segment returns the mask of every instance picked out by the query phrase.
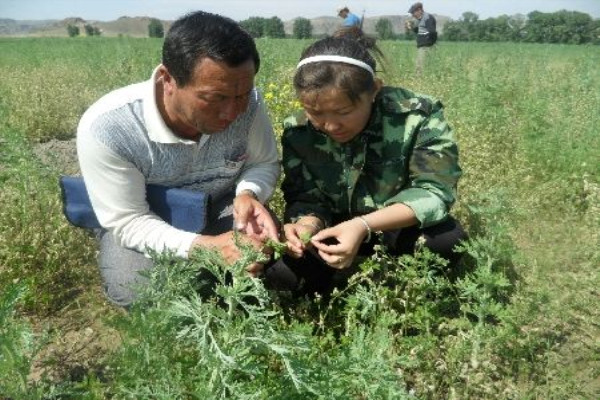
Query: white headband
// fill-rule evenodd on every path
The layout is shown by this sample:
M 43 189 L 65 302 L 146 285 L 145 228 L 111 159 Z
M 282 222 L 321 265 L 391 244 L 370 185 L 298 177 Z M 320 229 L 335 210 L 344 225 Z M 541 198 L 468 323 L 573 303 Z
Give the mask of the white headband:
M 352 58 L 343 56 L 331 55 L 319 55 L 310 57 L 304 59 L 299 62 L 296 68 L 298 69 L 304 65 L 311 63 L 326 61 L 337 62 L 349 64 L 357 66 L 363 69 L 368 71 L 375 78 L 375 74 L 371 66 L 362 61 Z

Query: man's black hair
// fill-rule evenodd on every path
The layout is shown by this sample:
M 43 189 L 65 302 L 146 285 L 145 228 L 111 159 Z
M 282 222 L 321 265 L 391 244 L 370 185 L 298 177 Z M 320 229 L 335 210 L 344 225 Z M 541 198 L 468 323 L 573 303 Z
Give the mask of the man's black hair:
M 254 60 L 256 73 L 260 65 L 260 58 L 253 39 L 240 25 L 230 18 L 202 11 L 197 11 L 186 15 L 175 21 L 169 30 L 164 40 L 162 52 L 162 63 L 174 78 L 179 87 L 185 86 L 191 79 L 195 67 L 202 58 L 209 58 L 215 61 L 222 62 L 231 67 L 236 67 L 249 60 Z

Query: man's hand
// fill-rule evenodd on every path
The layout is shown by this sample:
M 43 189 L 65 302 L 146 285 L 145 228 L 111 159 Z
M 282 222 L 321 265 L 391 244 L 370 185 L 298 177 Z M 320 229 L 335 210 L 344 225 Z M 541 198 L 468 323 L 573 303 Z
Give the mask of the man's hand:
M 204 235 L 200 235 L 195 238 L 190 248 L 191 252 L 195 247 L 200 247 L 210 249 L 214 249 L 220 252 L 224 259 L 229 264 L 234 264 L 241 256 L 240 250 L 236 245 L 234 236 L 235 234 L 234 230 L 216 236 Z M 239 239 L 250 245 L 259 252 L 263 247 L 262 241 L 254 239 L 246 235 L 240 234 Z M 258 263 L 254 263 L 246 266 L 246 271 L 252 276 L 256 277 L 263 269 L 265 265 Z
M 233 200 L 233 213 L 235 229 L 246 234 L 250 238 L 263 242 L 268 238 L 278 242 L 278 234 L 277 227 L 270 213 L 257 199 L 256 195 L 251 190 L 244 190 Z

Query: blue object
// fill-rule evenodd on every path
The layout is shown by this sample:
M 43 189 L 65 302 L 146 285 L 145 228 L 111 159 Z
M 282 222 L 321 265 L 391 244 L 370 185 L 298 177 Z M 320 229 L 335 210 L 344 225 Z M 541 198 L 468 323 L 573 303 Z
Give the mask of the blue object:
M 149 184 L 146 188 L 146 197 L 151 211 L 176 228 L 189 232 L 200 233 L 205 227 L 208 202 L 209 196 L 203 192 L 200 192 L 177 188 L 169 188 L 164 186 Z M 74 226 L 91 229 L 96 228 L 102 228 L 93 210 L 83 178 L 78 176 L 61 176 L 59 182 L 61 188 L 64 214 L 69 222 Z
M 357 16 L 355 14 L 349 13 L 345 19 L 344 18 L 343 26 L 348 27 L 354 26 L 359 27 L 361 23 L 361 19 Z

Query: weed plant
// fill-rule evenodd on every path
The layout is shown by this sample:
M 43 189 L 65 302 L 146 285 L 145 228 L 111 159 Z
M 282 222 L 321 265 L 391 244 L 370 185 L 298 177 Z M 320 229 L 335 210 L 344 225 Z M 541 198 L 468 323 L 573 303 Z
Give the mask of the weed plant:
M 291 307 L 286 295 L 268 292 L 260 279 L 248 278 L 244 266 L 265 257 L 245 247 L 243 259 L 230 266 L 225 264 L 218 253 L 200 249 L 187 261 L 165 254 L 155 254 L 156 267 L 148 275 L 150 283 L 128 315 L 119 318 L 115 323 L 124 335 L 123 345 L 111 363 L 105 391 L 118 398 L 152 399 L 199 398 L 283 398 L 287 399 L 326 398 L 331 399 L 354 398 L 437 398 L 448 395 L 451 389 L 461 394 L 481 395 L 491 388 L 486 369 L 513 374 L 502 365 L 503 356 L 482 337 L 498 329 L 514 329 L 506 319 L 508 280 L 490 260 L 489 247 L 466 244 L 464 249 L 476 267 L 472 272 L 455 279 L 447 272 L 446 261 L 423 249 L 414 256 L 390 257 L 383 249 L 362 263 L 360 272 L 351 279 L 347 287 L 326 299 L 295 299 L 296 307 Z M 437 365 L 427 364 L 432 356 L 441 364 L 461 363 L 441 374 Z M 462 389 L 471 370 L 482 370 L 479 380 Z M 480 353 L 492 354 L 499 358 L 494 364 L 486 358 L 485 367 L 479 365 Z M 443 347 L 454 357 L 448 361 L 439 349 Z
M 3 206 L 0 210 L 0 288 L 6 287 L 15 282 L 24 282 L 29 289 L 24 296 L 23 305 L 27 310 L 42 314 L 54 311 L 63 307 L 79 294 L 90 281 L 97 282 L 92 269 L 86 267 L 94 258 L 95 251 L 91 237 L 82 231 L 73 230 L 62 214 L 62 204 L 58 187 L 58 173 L 40 163 L 33 155 L 24 138 L 13 132 L 4 130 L 0 153 L 0 202 Z
M 41 394 L 28 380 L 34 357 L 43 341 L 35 336 L 30 326 L 23 321 L 16 318 L 16 308 L 18 303 L 24 296 L 27 289 L 22 285 L 6 285 L 0 297 L 0 378 L 0 394 L 9 398 L 27 398 L 35 398 Z
M 73 307 L 81 293 L 99 285 L 91 236 L 68 225 L 62 215 L 57 181 L 61 166 L 40 164 L 30 149 L 36 142 L 73 137 L 80 114 L 97 98 L 113 88 L 146 79 L 159 60 L 161 41 L 123 38 L 86 39 L 1 39 L 0 126 L 0 278 L 0 396 L 18 399 L 201 398 L 512 399 L 598 399 L 600 314 L 597 307 L 600 257 L 600 144 L 597 132 L 600 104 L 600 54 L 593 47 L 520 44 L 441 43 L 424 76 L 414 77 L 414 42 L 381 42 L 390 64 L 384 76 L 386 82 L 438 97 L 446 105 L 446 116 L 458 139 L 464 176 L 459 185 L 459 202 L 453 210 L 471 235 L 463 246 L 464 260 L 461 271 L 448 271 L 443 261 L 422 250 L 413 257 L 393 258 L 382 250 L 364 263 L 347 288 L 326 299 L 300 299 L 266 290 L 260 280 L 243 277 L 241 265 L 225 266 L 216 255 L 204 252 L 187 261 L 159 254 L 149 290 L 128 314 L 112 322 L 123 338 L 115 353 L 108 354 L 103 374 L 91 371 L 78 378 L 33 380 L 30 373 L 34 357 L 47 340 L 36 325 L 49 313 L 59 317 L 65 306 Z M 299 54 L 309 41 L 262 39 L 257 42 L 263 59 L 257 81 L 271 112 L 277 134 L 281 133 L 280 123 L 297 105 L 290 83 Z M 280 214 L 284 205 L 279 189 L 269 205 Z

